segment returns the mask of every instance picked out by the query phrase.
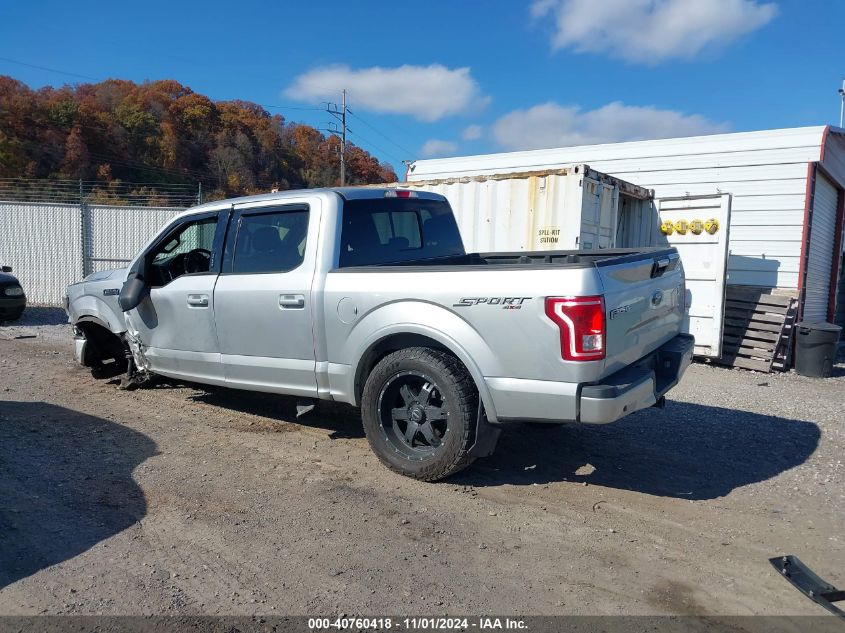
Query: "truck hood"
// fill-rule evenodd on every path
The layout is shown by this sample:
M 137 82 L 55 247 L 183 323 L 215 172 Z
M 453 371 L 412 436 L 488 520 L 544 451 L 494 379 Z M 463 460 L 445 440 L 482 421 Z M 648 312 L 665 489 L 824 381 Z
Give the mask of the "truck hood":
M 98 271 L 93 273 L 84 278 L 84 282 L 102 281 L 112 279 L 125 279 L 128 269 L 129 268 L 117 268 L 108 270 Z

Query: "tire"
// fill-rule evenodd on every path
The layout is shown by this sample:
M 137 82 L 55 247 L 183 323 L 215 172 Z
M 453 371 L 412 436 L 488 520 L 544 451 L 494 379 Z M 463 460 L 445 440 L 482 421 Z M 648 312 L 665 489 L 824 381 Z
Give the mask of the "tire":
M 468 454 L 474 440 L 478 409 L 478 393 L 473 381 L 463 365 L 454 357 L 441 351 L 422 347 L 412 347 L 389 354 L 376 365 L 366 380 L 361 403 L 364 430 L 372 449 L 381 462 L 397 473 L 425 481 L 438 481 L 465 468 L 475 459 Z
M 25 308 L 21 308 L 19 311 L 9 314 L 9 316 L 0 319 L 0 321 L 10 321 L 8 322 L 16 321 L 22 317 Z

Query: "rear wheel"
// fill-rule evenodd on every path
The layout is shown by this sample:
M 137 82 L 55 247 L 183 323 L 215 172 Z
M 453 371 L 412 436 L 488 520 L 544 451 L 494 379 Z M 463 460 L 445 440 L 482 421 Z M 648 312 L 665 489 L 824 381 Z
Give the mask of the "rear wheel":
M 416 347 L 398 351 L 388 355 L 377 364 L 367 379 L 362 396 L 362 413 L 365 432 L 373 451 L 386 466 L 401 474 L 428 481 L 442 479 L 468 466 L 474 459 L 467 454 L 473 440 L 478 407 L 478 395 L 471 377 L 459 361 L 447 353 L 428 348 Z

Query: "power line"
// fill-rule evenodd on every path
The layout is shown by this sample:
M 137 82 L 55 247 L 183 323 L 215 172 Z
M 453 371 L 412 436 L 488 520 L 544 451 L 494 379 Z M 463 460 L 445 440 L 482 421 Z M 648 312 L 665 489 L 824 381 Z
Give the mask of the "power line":
M 311 111 L 324 111 L 324 109 L 319 107 L 305 107 L 282 105 L 260 104 L 255 104 L 262 107 L 267 108 L 283 110 Z
M 404 126 L 400 125 L 391 119 L 386 119 L 381 121 L 380 122 L 386 127 L 391 127 L 397 132 L 404 136 L 409 137 L 413 136 L 413 134 L 407 130 Z M 354 98 L 354 93 L 347 93 Z
M 86 75 L 56 69 L 24 62 L 4 57 L 0 57 L 0 61 L 4 61 L 10 63 L 22 66 L 58 74 L 80 78 L 99 82 L 101 79 Z
M 200 178 L 207 178 L 213 181 L 217 181 L 216 177 L 210 171 L 201 171 L 188 168 L 178 169 L 162 167 L 146 163 L 129 158 L 122 159 L 102 153 L 89 151 L 88 155 L 97 160 L 107 161 L 109 165 L 114 165 L 143 170 L 154 171 L 177 176 Z
M 410 158 L 414 153 L 393 140 L 374 126 L 350 110 L 348 112 L 359 121 L 371 129 L 377 134 L 405 153 Z
M 355 132 L 351 130 L 348 130 L 350 135 L 354 136 L 376 150 L 390 157 L 399 162 L 402 162 L 403 159 L 379 146 L 365 138 L 359 133 Z

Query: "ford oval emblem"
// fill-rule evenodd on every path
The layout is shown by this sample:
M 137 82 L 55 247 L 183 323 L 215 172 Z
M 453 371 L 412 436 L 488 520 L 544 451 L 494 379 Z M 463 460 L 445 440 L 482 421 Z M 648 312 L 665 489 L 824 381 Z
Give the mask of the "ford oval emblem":
M 651 298 L 651 302 L 654 307 L 658 306 L 662 303 L 663 297 L 663 291 L 658 289 L 653 294 Z

